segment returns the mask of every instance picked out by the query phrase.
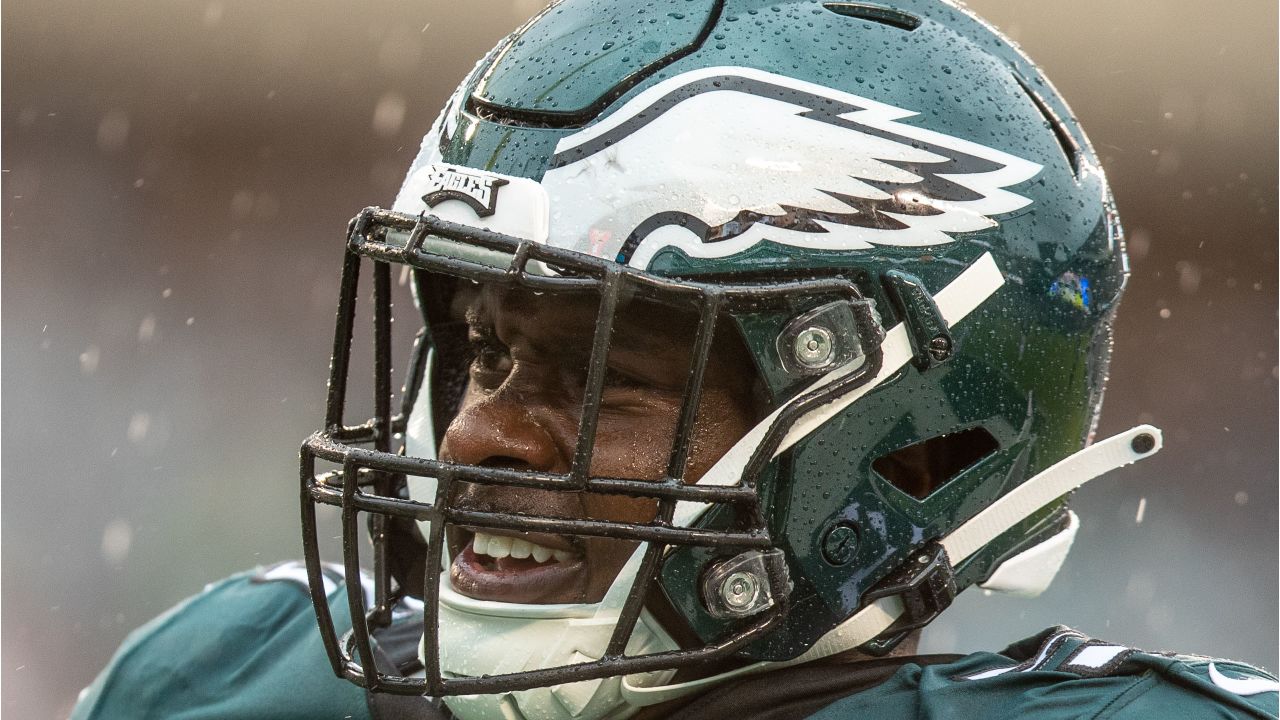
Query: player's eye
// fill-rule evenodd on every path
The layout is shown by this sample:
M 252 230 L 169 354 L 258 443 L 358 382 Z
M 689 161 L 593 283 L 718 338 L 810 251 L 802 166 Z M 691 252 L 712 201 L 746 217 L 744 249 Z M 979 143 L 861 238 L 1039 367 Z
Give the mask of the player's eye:
M 473 381 L 485 389 L 497 389 L 511 372 L 512 364 L 509 349 L 490 334 L 473 331 L 468 336 L 472 359 L 469 370 Z
M 627 389 L 648 387 L 650 383 L 644 379 L 612 367 L 607 367 L 605 376 L 604 385 L 607 388 Z

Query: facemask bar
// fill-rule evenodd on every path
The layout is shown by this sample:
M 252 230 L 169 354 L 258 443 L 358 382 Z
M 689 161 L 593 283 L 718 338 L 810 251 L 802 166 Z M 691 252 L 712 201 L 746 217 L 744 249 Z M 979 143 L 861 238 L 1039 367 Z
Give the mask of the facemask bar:
M 759 506 L 756 482 L 792 425 L 810 410 L 868 382 L 879 371 L 883 333 L 871 306 L 847 279 L 827 278 L 768 285 L 741 285 L 673 280 L 589 256 L 426 216 L 416 217 L 370 208 L 352 220 L 345 257 L 324 430 L 314 434 L 302 445 L 300 469 L 304 553 L 322 639 L 335 673 L 371 690 L 401 694 L 442 696 L 512 691 L 612 676 L 682 668 L 725 657 L 770 631 L 788 611 L 785 568 L 772 563 L 766 577 L 775 604 L 717 643 L 629 658 L 624 652 L 669 545 L 694 545 L 730 551 L 768 550 L 774 547 Z M 578 438 L 568 474 L 471 466 L 392 453 L 391 439 L 406 430 L 408 412 L 424 371 L 427 337 L 419 336 L 398 415 L 391 416 L 391 331 L 390 266 L 392 262 L 465 279 L 550 291 L 594 290 L 600 299 Z M 614 538 L 647 543 L 640 567 L 602 659 L 574 665 L 493 676 L 444 678 L 439 670 L 438 597 L 446 524 Z M 761 306 L 799 295 L 844 297 L 854 311 L 866 361 L 847 375 L 788 402 L 752 453 L 736 486 L 685 485 L 684 478 L 703 381 L 719 314 Z M 700 312 L 683 400 L 664 479 L 658 481 L 589 476 L 614 314 L 622 291 L 632 287 L 694 302 Z M 423 587 L 426 678 L 408 678 L 375 670 L 370 628 L 388 626 L 396 602 L 388 564 L 388 526 L 392 518 L 430 522 Z M 449 507 L 447 500 L 457 482 L 644 497 L 658 500 L 657 516 L 647 523 L 541 517 Z M 357 426 L 342 424 L 361 261 L 364 256 L 374 261 L 375 417 Z M 352 631 L 344 641 L 338 639 L 325 595 L 319 554 L 315 502 L 342 508 L 343 548 Z M 747 522 L 744 530 L 727 532 L 671 525 L 678 502 L 731 505 Z M 360 586 L 358 513 L 369 512 L 374 552 L 375 597 L 369 609 Z M 428 236 L 509 255 L 507 267 L 422 250 Z M 405 475 L 437 478 L 437 491 L 432 503 L 415 502 L 397 494 Z M 316 475 L 316 459 L 341 465 L 341 471 Z M 408 234 L 402 245 L 394 233 Z

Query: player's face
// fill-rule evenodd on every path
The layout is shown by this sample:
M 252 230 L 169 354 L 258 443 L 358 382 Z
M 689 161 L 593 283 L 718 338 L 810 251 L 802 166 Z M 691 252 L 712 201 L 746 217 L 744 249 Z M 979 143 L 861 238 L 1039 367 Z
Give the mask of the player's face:
M 577 441 L 597 305 L 594 299 L 557 297 L 491 289 L 460 295 L 453 305 L 465 317 L 474 354 L 468 384 L 458 412 L 445 433 L 440 450 L 443 459 L 464 464 L 567 473 Z M 593 476 L 658 480 L 665 476 L 690 365 L 690 346 L 697 319 L 654 304 L 636 302 L 616 317 L 590 471 Z M 451 580 L 456 591 L 478 599 L 525 603 L 598 602 L 636 546 L 633 542 L 606 538 L 450 528 Z M 695 482 L 753 425 L 758 403 L 753 401 L 753 368 L 739 340 L 718 332 L 706 373 L 691 446 L 686 482 Z M 451 501 L 468 509 L 525 513 L 557 518 L 647 522 L 656 515 L 656 502 L 645 498 L 462 484 Z

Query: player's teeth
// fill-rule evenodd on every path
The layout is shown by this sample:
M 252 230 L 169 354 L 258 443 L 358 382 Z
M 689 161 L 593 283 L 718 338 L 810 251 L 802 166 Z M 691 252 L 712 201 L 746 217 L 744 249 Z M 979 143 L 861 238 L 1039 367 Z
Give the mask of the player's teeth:
M 511 554 L 512 539 L 501 536 L 490 536 L 486 554 L 494 558 L 499 559 L 504 558 Z
M 546 563 L 552 560 L 559 562 L 570 562 L 578 559 L 577 554 L 570 551 L 553 550 L 524 539 L 493 535 L 482 532 L 475 532 L 472 541 L 473 552 L 477 555 L 486 556 L 496 559 L 510 557 L 518 559 L 532 558 L 539 563 Z
M 533 545 L 526 540 L 520 539 L 512 539 L 510 549 L 510 557 L 517 559 L 524 559 L 530 556 Z

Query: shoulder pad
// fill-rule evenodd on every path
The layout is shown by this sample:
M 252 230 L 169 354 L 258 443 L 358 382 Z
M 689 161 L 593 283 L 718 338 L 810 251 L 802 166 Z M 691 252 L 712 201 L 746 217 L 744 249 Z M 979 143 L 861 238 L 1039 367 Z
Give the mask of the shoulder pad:
M 276 582 L 290 584 L 298 587 L 309 596 L 310 589 L 307 569 L 305 563 L 298 561 L 284 561 L 259 569 L 253 573 L 250 581 L 258 584 Z M 345 572 L 341 565 L 330 563 L 322 563 L 321 571 L 326 597 L 330 596 L 345 582 Z M 361 584 L 369 586 L 365 591 L 366 599 L 372 595 L 371 581 L 362 575 Z
M 1071 677 L 1120 680 L 1114 692 L 1102 683 L 1089 686 L 1101 696 L 1114 695 L 1106 705 L 1106 716 L 1121 718 L 1178 718 L 1222 717 L 1277 718 L 1280 684 L 1271 673 L 1245 663 L 1190 655 L 1145 651 L 1120 644 L 1090 638 L 1070 628 L 1056 627 L 1009 647 L 1001 654 L 986 658 L 1005 658 L 1005 662 L 987 662 L 952 678 L 958 681 L 988 680 L 1016 673 L 1051 673 L 1043 676 L 1044 682 L 1067 683 Z
M 131 634 L 93 684 L 83 693 L 72 715 L 73 720 L 155 717 L 180 717 L 186 719 L 268 717 L 280 719 L 349 716 L 354 719 L 370 718 L 363 690 L 335 676 L 320 641 L 310 598 L 291 576 L 299 565 L 288 564 L 234 576 L 211 585 Z M 329 599 L 336 621 L 350 627 L 346 601 L 339 581 Z

